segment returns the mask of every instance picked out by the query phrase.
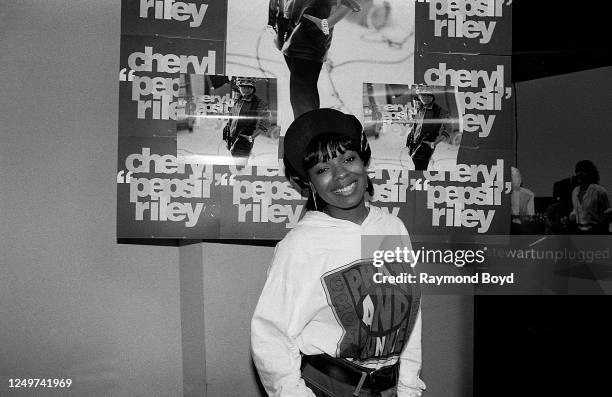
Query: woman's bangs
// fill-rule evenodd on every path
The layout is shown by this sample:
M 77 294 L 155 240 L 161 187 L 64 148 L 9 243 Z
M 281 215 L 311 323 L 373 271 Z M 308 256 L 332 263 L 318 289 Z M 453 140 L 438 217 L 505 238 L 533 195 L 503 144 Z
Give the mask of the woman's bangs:
M 349 136 L 333 134 L 329 134 L 322 134 L 311 141 L 308 145 L 304 159 L 304 168 L 307 170 L 311 168 L 318 163 L 323 162 L 327 162 L 340 154 L 344 154 L 348 150 L 359 151 L 357 146 Z

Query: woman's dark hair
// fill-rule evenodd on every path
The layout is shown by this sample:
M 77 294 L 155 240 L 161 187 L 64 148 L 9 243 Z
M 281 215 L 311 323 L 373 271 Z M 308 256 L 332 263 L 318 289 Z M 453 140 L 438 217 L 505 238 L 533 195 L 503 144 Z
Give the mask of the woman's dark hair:
M 342 154 L 349 150 L 356 151 L 366 168 L 371 158 L 371 150 L 365 138 L 360 142 L 345 135 L 341 135 L 332 133 L 325 133 L 316 136 L 310 142 L 306 148 L 303 161 L 304 169 L 308 170 L 320 162 L 326 162 L 340 154 Z M 308 200 L 306 206 L 308 210 L 323 209 L 328 205 L 315 193 L 315 200 L 311 191 L 310 180 L 300 175 L 293 168 L 286 159 L 284 161 L 285 173 L 288 179 L 293 182 L 303 191 L 308 194 Z M 373 184 L 368 176 L 368 181 L 366 190 L 371 196 L 374 193 Z
M 575 170 L 576 174 L 580 170 L 584 171 L 588 174 L 587 178 L 586 178 L 589 184 L 598 184 L 600 179 L 599 173 L 595 165 L 592 161 L 588 160 L 581 160 L 576 163 Z

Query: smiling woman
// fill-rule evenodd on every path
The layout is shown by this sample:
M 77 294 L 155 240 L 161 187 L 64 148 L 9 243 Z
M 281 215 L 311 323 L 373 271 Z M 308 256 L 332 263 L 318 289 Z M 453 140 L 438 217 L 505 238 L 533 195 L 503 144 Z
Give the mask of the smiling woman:
M 284 141 L 284 161 L 286 175 L 302 189 L 309 192 L 308 211 L 298 224 L 277 246 L 267 279 L 252 320 L 251 337 L 254 361 L 263 384 L 270 396 L 408 396 L 420 396 L 425 386 L 419 377 L 421 362 L 421 330 L 420 293 L 417 284 L 389 285 L 376 284 L 373 278 L 375 268 L 371 257 L 362 257 L 361 240 L 364 235 L 398 236 L 401 246 L 411 248 L 408 232 L 399 218 L 367 203 L 367 193 L 373 195 L 373 186 L 366 173 L 371 151 L 361 125 L 355 117 L 332 109 L 318 109 L 302 114 L 288 128 Z M 389 275 L 413 274 L 409 263 L 394 263 L 382 268 Z
M 369 181 L 365 164 L 358 149 L 348 137 L 331 134 L 322 134 L 311 141 L 306 152 L 311 154 L 305 158 L 308 171 L 309 186 L 316 208 L 324 211 L 334 218 L 349 220 L 360 225 L 367 214 L 365 203 L 365 194 L 367 189 L 372 194 L 372 185 Z M 315 164 L 309 167 L 309 163 Z
M 322 109 L 308 112 L 307 116 L 298 118 L 289 128 L 285 137 L 285 154 L 284 159 L 286 175 L 300 188 L 311 193 L 306 207 L 310 210 L 320 210 L 335 218 L 347 220 L 360 224 L 368 213 L 365 203 L 365 193 L 373 194 L 373 186 L 367 175 L 367 168 L 371 155 L 371 151 L 361 125 L 355 117 L 332 109 Z
M 345 219 L 360 224 L 367 214 L 364 197 L 367 184 L 367 176 L 365 166 L 356 151 L 350 150 L 341 153 L 337 153 L 336 157 L 318 163 L 309 169 L 312 191 L 320 197 L 327 205 L 327 211 L 331 217 Z

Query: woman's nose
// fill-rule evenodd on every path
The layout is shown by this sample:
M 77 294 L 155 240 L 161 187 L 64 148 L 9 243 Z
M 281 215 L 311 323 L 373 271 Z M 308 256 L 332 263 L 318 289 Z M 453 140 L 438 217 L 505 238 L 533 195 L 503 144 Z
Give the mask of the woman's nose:
M 337 164 L 333 166 L 334 176 L 336 179 L 340 179 L 344 178 L 347 174 L 348 172 L 344 166 L 343 164 Z

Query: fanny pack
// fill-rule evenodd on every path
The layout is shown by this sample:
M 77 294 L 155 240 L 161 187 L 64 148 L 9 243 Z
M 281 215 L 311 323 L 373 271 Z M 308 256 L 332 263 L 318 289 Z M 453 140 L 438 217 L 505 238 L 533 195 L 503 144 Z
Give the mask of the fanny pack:
M 360 391 L 364 388 L 374 392 L 381 392 L 396 386 L 398 381 L 399 365 L 398 363 L 375 370 L 371 370 L 367 368 L 361 367 L 342 359 L 334 358 L 326 354 L 319 355 L 305 355 L 302 359 L 302 365 L 308 364 L 332 378 L 340 382 L 356 387 L 355 391 L 353 395 L 358 396 Z

